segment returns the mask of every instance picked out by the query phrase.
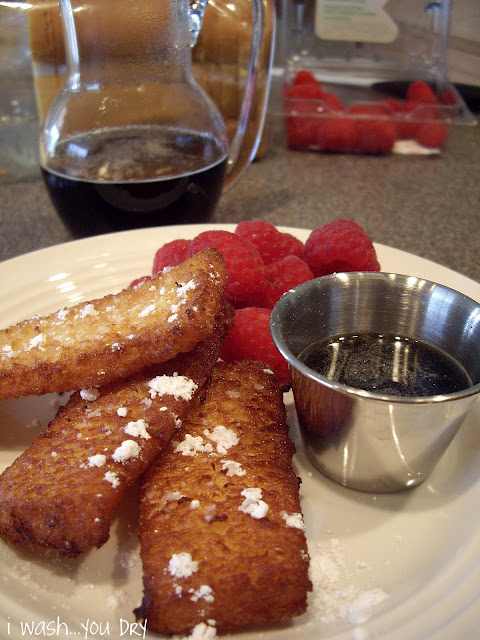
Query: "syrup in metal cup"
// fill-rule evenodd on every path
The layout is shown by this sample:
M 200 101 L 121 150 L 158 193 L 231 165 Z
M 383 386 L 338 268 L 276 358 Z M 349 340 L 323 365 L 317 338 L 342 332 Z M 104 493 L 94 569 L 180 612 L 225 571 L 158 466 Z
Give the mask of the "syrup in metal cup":
M 429 476 L 453 439 L 480 392 L 480 304 L 460 293 L 442 285 L 414 277 L 394 274 L 361 272 L 333 274 L 304 283 L 282 297 L 272 312 L 271 329 L 274 342 L 289 364 L 292 387 L 303 441 L 310 460 L 325 475 L 345 487 L 372 492 L 392 492 L 418 485 Z M 306 348 L 319 340 L 340 336 L 373 334 L 392 335 L 423 343 L 442 352 L 455 361 L 466 377 L 464 388 L 444 388 L 433 395 L 395 395 L 390 391 L 373 391 L 336 381 L 310 368 L 299 357 Z

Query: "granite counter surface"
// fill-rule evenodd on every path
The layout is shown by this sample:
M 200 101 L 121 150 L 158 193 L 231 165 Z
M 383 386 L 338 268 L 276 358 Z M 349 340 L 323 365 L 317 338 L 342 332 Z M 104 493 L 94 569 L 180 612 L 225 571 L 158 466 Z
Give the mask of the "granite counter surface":
M 333 155 L 286 150 L 281 120 L 272 119 L 269 124 L 267 150 L 263 158 L 254 162 L 235 185 L 222 196 L 212 222 L 232 222 L 260 218 L 275 224 L 306 228 L 314 228 L 340 217 L 352 218 L 363 226 L 374 241 L 406 251 L 441 264 L 480 282 L 480 127 L 455 127 L 443 155 L 432 157 L 395 155 L 384 157 L 357 155 Z M 71 236 L 55 213 L 42 181 L 37 179 L 0 185 L 0 261 L 35 250 L 71 240 Z

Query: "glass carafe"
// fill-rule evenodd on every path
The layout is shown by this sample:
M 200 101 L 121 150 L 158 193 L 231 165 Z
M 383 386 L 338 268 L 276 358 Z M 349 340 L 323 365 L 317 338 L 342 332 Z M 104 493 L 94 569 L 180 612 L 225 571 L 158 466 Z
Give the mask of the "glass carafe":
M 47 189 L 60 216 L 76 237 L 130 228 L 205 221 L 210 218 L 227 180 L 234 178 L 238 151 L 248 118 L 263 30 L 263 8 L 261 0 L 253 2 L 254 28 L 244 101 L 236 137 L 229 146 L 224 120 L 211 100 L 192 77 L 191 48 L 196 40 L 207 0 L 191 3 L 187 0 L 60 0 L 68 72 L 67 81 L 47 113 L 40 141 L 40 162 Z

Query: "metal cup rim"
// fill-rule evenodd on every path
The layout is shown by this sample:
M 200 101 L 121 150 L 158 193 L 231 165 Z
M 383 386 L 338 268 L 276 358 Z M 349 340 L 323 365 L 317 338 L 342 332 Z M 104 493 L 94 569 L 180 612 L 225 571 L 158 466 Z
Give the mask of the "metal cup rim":
M 401 396 L 372 392 L 334 381 L 308 367 L 291 352 L 282 335 L 281 330 L 282 321 L 281 316 L 284 308 L 291 298 L 317 281 L 323 282 L 327 279 L 334 281 L 346 276 L 376 279 L 396 278 L 407 279 L 414 278 L 432 286 L 440 287 L 451 292 L 478 307 L 480 315 L 480 303 L 465 294 L 445 285 L 423 278 L 402 274 L 381 271 L 379 272 L 360 272 L 336 273 L 318 277 L 303 283 L 285 293 L 276 304 L 272 311 L 270 319 L 270 332 L 275 345 L 290 367 L 294 368 L 305 376 L 341 394 L 392 404 L 419 405 L 425 405 L 460 400 L 480 393 L 480 382 L 461 390 L 447 394 L 440 394 L 429 396 Z

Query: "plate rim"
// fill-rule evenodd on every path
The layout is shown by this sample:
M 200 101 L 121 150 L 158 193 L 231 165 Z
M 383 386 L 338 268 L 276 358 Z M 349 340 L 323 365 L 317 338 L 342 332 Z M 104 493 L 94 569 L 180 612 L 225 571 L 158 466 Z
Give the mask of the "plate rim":
M 39 248 L 29 252 L 12 257 L 0 262 L 0 273 L 5 271 L 5 275 L 11 274 L 25 263 L 27 264 L 31 261 L 48 259 L 48 263 L 62 260 L 63 251 L 70 250 L 78 259 L 84 249 L 90 247 L 102 249 L 102 245 L 134 241 L 135 239 L 152 238 L 158 233 L 160 239 L 163 231 L 169 235 L 186 232 L 190 238 L 202 231 L 219 229 L 233 232 L 238 223 L 207 223 L 204 224 L 175 225 L 128 230 L 71 240 L 46 247 Z M 480 301 L 480 283 L 469 277 L 431 259 L 382 243 L 374 242 L 374 247 L 381 256 L 386 253 L 390 253 L 399 259 L 414 260 L 419 262 L 425 268 L 438 271 L 441 278 L 440 284 L 446 284 L 442 279 L 453 276 L 462 282 L 462 292 L 470 295 L 467 291 L 474 291 L 477 295 L 476 299 Z M 276 225 L 280 231 L 306 237 L 312 230 L 308 228 L 283 225 Z M 416 275 L 407 273 L 403 275 Z M 152 261 L 153 256 L 149 256 Z
M 130 245 L 130 254 L 140 255 L 142 241 L 147 238 L 149 246 L 156 243 L 153 239 L 158 231 L 158 241 L 164 233 L 168 237 L 181 233 L 188 232 L 189 238 L 201 231 L 209 229 L 223 229 L 231 231 L 236 227 L 235 223 L 213 224 L 183 225 L 154 228 L 154 234 L 151 229 L 140 229 L 75 240 L 39 249 L 7 260 L 0 263 L 0 287 L 5 287 L 5 276 L 9 275 L 7 281 L 10 286 L 18 281 L 18 271 L 26 269 L 28 274 L 37 261 L 41 263 L 39 271 L 34 273 L 41 279 L 43 275 L 61 267 L 66 257 L 74 261 L 74 269 L 81 269 L 82 264 L 88 265 L 101 252 L 116 256 Z M 393 256 L 397 262 L 413 260 L 415 267 L 440 274 L 437 282 L 451 286 L 448 281 L 452 276 L 460 285 L 459 290 L 472 297 L 472 291 L 476 299 L 480 301 L 480 284 L 469 278 L 435 262 L 393 247 L 374 242 L 381 264 L 383 256 Z M 398 611 L 380 613 L 366 623 L 366 628 L 371 629 L 375 637 L 384 637 L 381 630 L 387 619 L 398 616 Z M 281 231 L 303 236 L 309 233 L 311 229 L 278 225 Z M 351 639 L 352 630 L 321 637 Z M 454 640 L 455 636 L 442 634 L 432 635 L 428 633 L 421 640 L 429 638 Z M 412 625 L 406 621 L 403 627 L 409 627 L 406 631 L 399 629 L 402 639 Z M 151 263 L 153 256 L 148 248 L 144 261 Z M 290 637 L 279 632 L 279 638 Z M 480 594 L 476 599 L 475 604 L 480 603 Z M 472 490 L 479 488 L 479 482 Z M 474 577 L 475 584 L 480 584 Z M 406 603 L 402 603 L 405 610 Z M 452 632 L 457 633 L 455 627 Z M 380 635 L 376 635 L 376 628 Z M 157 636 L 146 636 L 153 638 Z M 478 538 L 480 542 L 480 532 Z M 138 240 L 139 244 L 134 243 Z

